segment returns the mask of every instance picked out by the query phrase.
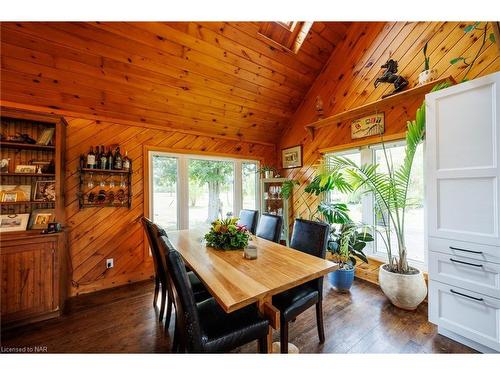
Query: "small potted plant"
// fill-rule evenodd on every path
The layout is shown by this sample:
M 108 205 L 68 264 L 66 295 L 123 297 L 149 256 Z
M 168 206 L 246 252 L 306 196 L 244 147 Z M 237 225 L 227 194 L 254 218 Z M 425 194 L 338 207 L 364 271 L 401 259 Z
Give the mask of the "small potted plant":
M 419 75 L 419 85 L 422 85 L 431 81 L 435 79 L 436 71 L 437 70 L 431 69 L 430 68 L 430 58 L 431 57 L 427 56 L 427 49 L 428 45 L 427 41 L 423 48 L 424 60 L 424 69 Z
M 277 169 L 271 166 L 263 165 L 257 172 L 257 173 L 261 173 L 262 178 L 266 178 L 267 179 L 275 177 L 275 174 L 277 174 Z
M 368 260 L 363 251 L 366 246 L 366 243 L 374 240 L 372 235 L 368 231 L 368 227 L 356 224 L 351 221 L 338 227 L 332 226 L 330 234 L 330 239 L 328 243 L 328 251 L 332 253 L 334 259 L 339 265 L 339 269 L 327 275 L 331 285 L 341 292 L 348 292 L 353 284 L 355 269 L 357 258 L 361 259 L 364 262 L 368 263 Z
M 244 225 L 237 225 L 238 218 L 228 218 L 222 220 L 218 219 L 211 223 L 210 231 L 204 236 L 207 246 L 222 250 L 242 250 L 247 247 L 250 236 L 249 232 Z

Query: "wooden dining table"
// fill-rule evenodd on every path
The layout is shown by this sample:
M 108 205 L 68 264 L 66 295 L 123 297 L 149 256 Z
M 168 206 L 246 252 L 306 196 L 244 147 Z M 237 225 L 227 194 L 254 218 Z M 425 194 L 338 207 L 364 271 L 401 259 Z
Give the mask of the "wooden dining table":
M 278 309 L 272 305 L 272 296 L 311 280 L 321 277 L 330 272 L 334 271 L 339 267 L 334 263 L 252 235 L 250 244 L 257 247 L 257 259 L 244 259 L 242 250 L 225 251 L 207 247 L 204 238 L 204 231 L 194 229 L 168 232 L 168 236 L 174 247 L 178 250 L 185 262 L 200 279 L 225 312 L 230 313 L 251 304 L 256 303 L 261 313 L 269 320 L 270 324 L 268 335 L 268 351 L 272 353 L 272 328 L 279 329 L 280 313 Z

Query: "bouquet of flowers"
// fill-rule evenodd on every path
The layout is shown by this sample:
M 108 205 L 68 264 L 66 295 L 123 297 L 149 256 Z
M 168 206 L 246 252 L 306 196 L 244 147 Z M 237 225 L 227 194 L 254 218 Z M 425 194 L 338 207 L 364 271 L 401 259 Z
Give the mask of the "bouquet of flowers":
M 222 220 L 218 219 L 211 223 L 211 230 L 204 236 L 208 246 L 218 249 L 229 250 L 244 249 L 248 244 L 249 238 L 250 236 L 248 231 L 245 226 L 236 224 L 239 218 L 228 218 Z

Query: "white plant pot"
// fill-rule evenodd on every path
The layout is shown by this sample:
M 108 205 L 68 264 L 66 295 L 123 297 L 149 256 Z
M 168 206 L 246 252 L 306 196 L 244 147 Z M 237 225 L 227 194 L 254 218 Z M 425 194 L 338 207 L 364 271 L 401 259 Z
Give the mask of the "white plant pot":
M 386 270 L 387 263 L 379 267 L 379 283 L 382 290 L 394 306 L 407 310 L 415 310 L 418 306 L 425 298 L 427 294 L 427 287 L 422 272 L 415 269 L 416 273 L 412 274 L 402 274 L 390 272 Z
M 428 70 L 422 71 L 419 75 L 419 79 L 418 84 L 421 85 L 430 82 L 434 80 L 436 76 L 436 70 L 432 69 L 430 69 Z
M 272 171 L 265 171 L 264 174 L 266 179 L 269 179 L 274 177 L 274 172 Z

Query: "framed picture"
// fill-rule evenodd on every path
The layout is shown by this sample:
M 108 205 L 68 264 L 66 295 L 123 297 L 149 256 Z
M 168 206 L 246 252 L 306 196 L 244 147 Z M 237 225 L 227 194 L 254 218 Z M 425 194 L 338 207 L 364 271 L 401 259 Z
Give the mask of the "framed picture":
M 37 166 L 35 165 L 17 165 L 15 169 L 15 173 L 23 173 L 32 174 L 36 173 L 37 170 Z
M 0 161 L 0 173 L 8 173 L 9 171 L 9 167 L 10 159 L 6 158 L 2 158 Z
M 45 145 L 49 145 L 51 143 L 55 130 L 55 128 L 51 127 L 49 128 L 45 128 L 39 137 L 37 141 L 37 144 Z
M 40 209 L 38 210 L 34 210 L 31 214 L 28 227 L 30 229 L 47 229 L 49 223 L 53 222 L 55 217 L 55 209 Z
M 7 214 L 3 215 L 0 215 L 0 232 L 22 231 L 26 230 L 30 214 Z
M 302 145 L 299 145 L 285 149 L 282 150 L 282 168 L 291 168 L 302 167 Z
M 30 201 L 31 197 L 31 185 L 0 185 L 0 202 L 15 202 Z M 15 195 L 15 200 L 14 198 Z
M 384 113 L 377 113 L 372 115 L 368 116 L 352 121 L 351 126 L 351 138 L 354 139 L 362 138 L 370 136 L 381 135 L 384 133 Z
M 36 181 L 35 186 L 33 197 L 33 201 L 55 201 L 56 196 L 55 179 L 50 181 Z

